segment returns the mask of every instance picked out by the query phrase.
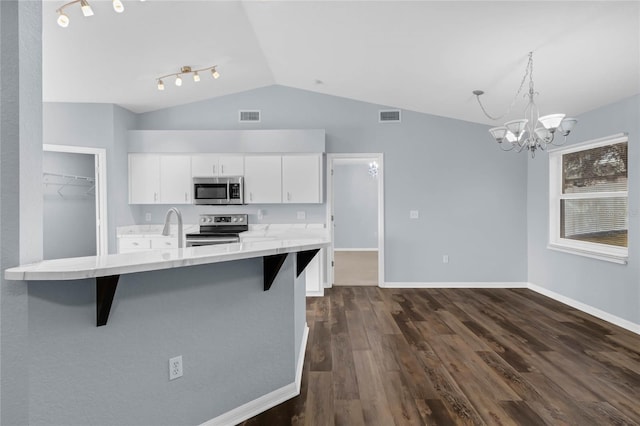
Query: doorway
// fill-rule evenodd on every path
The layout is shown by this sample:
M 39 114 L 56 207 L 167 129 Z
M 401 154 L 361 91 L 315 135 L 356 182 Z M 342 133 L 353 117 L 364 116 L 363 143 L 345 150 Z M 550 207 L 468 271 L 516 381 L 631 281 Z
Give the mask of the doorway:
M 361 286 L 382 286 L 384 279 L 384 246 L 383 155 L 379 153 L 370 154 L 328 154 L 327 159 L 328 177 L 327 214 L 332 241 L 327 258 L 328 286 L 336 285 Z
M 50 259 L 108 254 L 106 178 L 106 150 L 98 148 L 44 144 L 43 149 L 43 242 L 43 259 Z

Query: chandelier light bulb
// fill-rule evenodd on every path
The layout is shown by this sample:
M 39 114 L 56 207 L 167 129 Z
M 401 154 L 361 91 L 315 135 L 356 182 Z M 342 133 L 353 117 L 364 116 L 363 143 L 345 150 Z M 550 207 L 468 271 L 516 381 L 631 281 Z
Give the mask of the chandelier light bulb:
M 113 5 L 113 9 L 118 13 L 122 13 L 124 10 L 124 6 L 121 0 L 113 0 L 112 5 Z
M 158 90 L 163 91 L 165 88 L 163 81 L 160 78 L 157 83 L 157 86 Z
M 176 76 L 175 85 L 177 86 L 181 86 L 182 84 L 182 79 L 180 75 L 178 75 Z
M 193 76 L 193 78 L 194 82 L 198 82 L 200 81 L 200 77 L 197 71 L 196 71 Z
M 59 26 L 63 28 L 67 28 L 70 22 L 70 21 L 67 15 L 60 11 L 59 13 L 59 17 L 57 18 L 57 22 Z
M 82 12 L 85 17 L 93 16 L 95 14 L 94 13 L 91 7 L 87 1 L 85 0 L 81 0 L 80 3 Z
M 214 79 L 218 79 L 220 76 L 220 74 L 215 67 L 213 68 L 212 68 L 211 72 Z

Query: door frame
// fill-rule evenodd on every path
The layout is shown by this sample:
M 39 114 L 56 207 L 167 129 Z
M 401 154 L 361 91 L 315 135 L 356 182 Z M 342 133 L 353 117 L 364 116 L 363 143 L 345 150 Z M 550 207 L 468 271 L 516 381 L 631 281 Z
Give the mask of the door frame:
M 100 148 L 78 146 L 47 144 L 43 144 L 43 151 L 84 154 L 94 155 L 95 173 L 95 183 L 96 239 L 96 254 L 99 256 L 108 254 L 108 233 L 107 210 L 107 190 L 106 167 L 106 149 Z
M 384 227 L 384 170 L 383 153 L 331 153 L 327 155 L 327 196 L 326 225 L 330 233 L 331 239 L 331 244 L 328 249 L 326 259 L 327 280 L 325 288 L 333 287 L 334 275 L 333 261 L 335 248 L 334 243 L 333 209 L 334 205 L 333 195 L 334 191 L 333 187 L 334 183 L 332 170 L 335 161 L 346 160 L 351 160 L 374 161 L 378 163 L 378 173 L 377 177 L 378 193 L 378 203 L 377 207 L 378 217 L 378 287 L 384 287 L 384 242 L 385 238 Z

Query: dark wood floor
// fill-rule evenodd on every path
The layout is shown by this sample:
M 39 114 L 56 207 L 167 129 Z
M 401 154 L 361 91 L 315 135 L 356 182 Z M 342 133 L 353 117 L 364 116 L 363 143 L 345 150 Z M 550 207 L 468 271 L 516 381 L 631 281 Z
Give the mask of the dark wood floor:
M 336 287 L 327 291 L 325 297 L 307 299 L 307 319 L 310 330 L 300 395 L 244 423 L 248 426 L 263 425 L 453 425 L 458 424 L 551 425 L 640 425 L 640 336 L 619 328 L 526 289 L 382 289 L 375 287 Z

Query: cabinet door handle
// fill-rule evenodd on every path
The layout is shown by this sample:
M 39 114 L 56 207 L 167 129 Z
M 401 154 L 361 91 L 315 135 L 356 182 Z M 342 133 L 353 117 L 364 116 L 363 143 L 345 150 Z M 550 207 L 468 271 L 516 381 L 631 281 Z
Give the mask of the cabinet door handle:
M 224 165 L 222 165 L 220 166 L 221 172 L 221 174 L 224 174 Z
M 212 165 L 212 174 L 215 175 L 216 173 L 216 166 L 214 165 Z
M 291 200 L 291 196 L 290 192 L 287 192 L 287 200 L 289 201 Z
M 250 201 L 252 201 L 253 197 L 252 196 L 252 191 L 251 193 L 250 191 L 249 196 Z
M 133 246 L 137 246 L 140 244 L 137 242 L 133 242 L 132 244 Z
M 158 196 L 157 192 L 154 192 L 154 202 L 157 202 L 158 198 Z
M 188 199 L 188 195 L 186 191 L 184 194 L 184 201 L 186 202 Z

